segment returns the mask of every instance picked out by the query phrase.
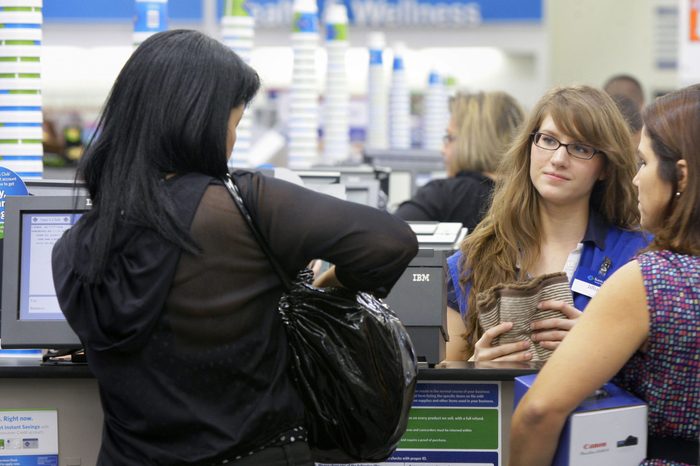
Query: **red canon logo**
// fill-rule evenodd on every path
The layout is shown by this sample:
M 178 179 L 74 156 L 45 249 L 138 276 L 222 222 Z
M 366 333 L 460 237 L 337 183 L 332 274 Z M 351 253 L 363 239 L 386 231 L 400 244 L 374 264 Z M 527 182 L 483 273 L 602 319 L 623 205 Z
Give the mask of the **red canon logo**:
M 600 443 L 584 444 L 583 449 L 587 450 L 588 449 L 592 449 L 605 447 L 607 446 L 607 442 L 602 442 Z

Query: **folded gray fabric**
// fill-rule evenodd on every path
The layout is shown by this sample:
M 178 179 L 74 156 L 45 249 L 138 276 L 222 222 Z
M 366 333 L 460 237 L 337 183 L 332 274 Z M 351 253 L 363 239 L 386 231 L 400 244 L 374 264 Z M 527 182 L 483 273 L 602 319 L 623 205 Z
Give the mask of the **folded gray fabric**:
M 549 300 L 559 300 L 573 305 L 573 299 L 566 274 L 562 272 L 539 276 L 527 281 L 514 283 L 499 284 L 483 292 L 477 294 L 476 307 L 481 328 L 485 331 L 503 322 L 513 322 L 513 328 L 492 341 L 494 346 L 521 341 L 530 341 L 530 350 L 533 354 L 532 360 L 545 360 L 551 355 L 552 350 L 541 347 L 539 343 L 531 340 L 530 322 L 550 318 L 568 318 L 557 310 L 541 310 L 536 307 L 540 301 Z

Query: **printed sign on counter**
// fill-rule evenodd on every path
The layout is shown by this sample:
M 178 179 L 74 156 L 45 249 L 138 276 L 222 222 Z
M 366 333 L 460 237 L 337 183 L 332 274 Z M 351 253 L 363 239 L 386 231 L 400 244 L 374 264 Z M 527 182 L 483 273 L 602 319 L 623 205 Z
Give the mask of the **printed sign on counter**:
M 417 385 L 407 430 L 402 439 L 396 452 L 385 463 L 377 463 L 386 466 L 499 466 L 501 456 L 501 382 L 447 381 L 421 381 Z
M 0 410 L 0 466 L 58 466 L 58 443 L 57 410 L 37 410 L 33 411 L 15 410 Z

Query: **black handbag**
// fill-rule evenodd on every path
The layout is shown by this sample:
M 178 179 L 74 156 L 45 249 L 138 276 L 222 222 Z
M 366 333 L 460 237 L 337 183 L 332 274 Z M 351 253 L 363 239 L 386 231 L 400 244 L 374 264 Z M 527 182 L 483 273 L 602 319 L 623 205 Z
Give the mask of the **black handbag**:
M 339 463 L 384 461 L 393 453 L 406 429 L 415 389 L 417 370 L 415 353 L 408 334 L 394 312 L 380 300 L 365 292 L 356 292 L 342 288 L 317 288 L 311 285 L 313 274 L 310 270 L 302 270 L 293 282 L 287 277 L 254 224 L 237 187 L 229 176 L 222 180 L 286 289 L 278 305 L 290 347 L 290 370 L 296 387 L 305 405 L 309 443 L 315 462 Z

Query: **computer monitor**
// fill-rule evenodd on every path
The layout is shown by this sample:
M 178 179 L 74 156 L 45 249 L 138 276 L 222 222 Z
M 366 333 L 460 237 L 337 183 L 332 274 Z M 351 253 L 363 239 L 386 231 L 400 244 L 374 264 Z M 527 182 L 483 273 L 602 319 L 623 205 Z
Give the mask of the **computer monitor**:
M 380 196 L 379 193 L 379 181 L 375 179 L 360 179 L 362 180 L 348 181 L 344 182 L 345 188 L 346 200 L 377 208 L 379 207 Z
M 363 161 L 377 167 L 388 167 L 391 171 L 389 177 L 388 209 L 393 210 L 402 202 L 411 198 L 419 187 L 432 179 L 445 177 L 445 168 L 444 161 L 440 152 L 436 151 L 412 149 L 401 150 L 397 149 L 380 150 L 366 149 L 363 155 Z
M 29 196 L 7 197 L 5 203 L 5 226 L 2 298 L 0 341 L 1 348 L 33 348 L 64 349 L 79 348 L 81 343 L 66 321 L 57 301 L 54 288 L 51 261 L 53 245 L 66 229 L 70 228 L 89 207 L 89 200 L 85 197 L 35 195 Z
M 87 189 L 84 183 L 80 182 L 76 185 L 73 180 L 63 179 L 38 179 L 34 180 L 25 180 L 24 182 L 30 195 L 45 196 L 88 196 Z M 4 240 L 0 237 L 0 284 L 2 281 L 3 246 Z M 0 304 L 2 301 L 2 291 L 0 286 Z
M 341 183 L 341 175 L 339 171 L 319 170 L 294 170 L 295 173 L 300 176 L 305 185 L 334 184 Z
M 87 189 L 84 183 L 80 182 L 76 184 L 73 180 L 61 179 L 37 179 L 35 180 L 25 180 L 24 182 L 30 195 L 55 196 L 71 196 L 76 195 L 88 197 Z
M 313 165 L 312 170 L 329 171 L 337 171 L 340 175 L 340 183 L 347 185 L 350 182 L 366 180 L 377 180 L 379 189 L 377 207 L 381 210 L 387 210 L 387 201 L 389 194 L 391 169 L 387 167 L 374 166 L 364 163 L 353 163 L 349 161 L 345 161 L 337 164 L 319 164 Z M 350 193 L 348 199 L 352 195 L 357 193 Z

